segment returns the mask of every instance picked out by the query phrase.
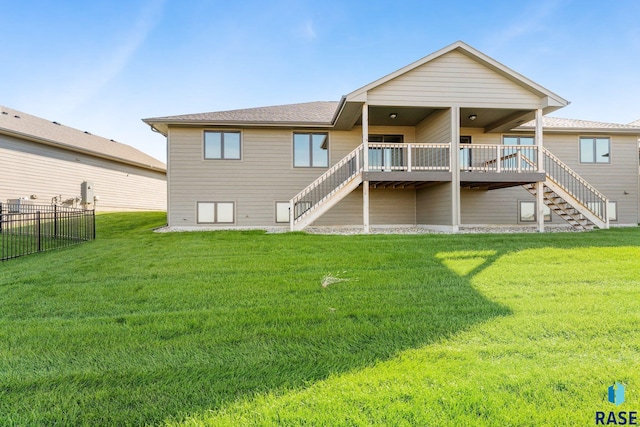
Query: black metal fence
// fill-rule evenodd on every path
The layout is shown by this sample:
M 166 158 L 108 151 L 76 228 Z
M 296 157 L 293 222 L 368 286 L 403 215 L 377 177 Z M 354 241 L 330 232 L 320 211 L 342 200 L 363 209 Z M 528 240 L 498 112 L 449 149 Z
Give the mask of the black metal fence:
M 1 261 L 21 256 L 68 246 L 95 239 L 95 212 L 91 210 L 63 207 L 55 205 L 36 205 L 20 203 L 0 203 L 0 233 Z

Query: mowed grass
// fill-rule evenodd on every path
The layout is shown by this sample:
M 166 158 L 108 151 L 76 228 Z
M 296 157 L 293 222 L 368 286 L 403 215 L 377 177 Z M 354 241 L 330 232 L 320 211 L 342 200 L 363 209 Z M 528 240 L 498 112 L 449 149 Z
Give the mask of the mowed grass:
M 488 425 L 492 426 L 595 425 L 595 411 L 640 410 L 640 229 L 618 229 L 585 233 L 499 235 L 321 236 L 298 233 L 227 232 L 152 234 L 151 229 L 165 223 L 161 213 L 99 215 L 97 242 L 0 263 L 0 425 L 414 425 Z M 626 402 L 618 408 L 607 402 L 606 390 L 615 380 L 627 385 Z M 346 280 L 321 286 L 329 275 Z

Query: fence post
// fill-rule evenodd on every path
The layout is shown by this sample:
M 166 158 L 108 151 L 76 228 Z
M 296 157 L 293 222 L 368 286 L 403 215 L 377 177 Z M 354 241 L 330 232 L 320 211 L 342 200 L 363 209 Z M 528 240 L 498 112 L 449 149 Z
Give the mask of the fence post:
M 2 232 L 3 222 L 3 205 L 0 201 L 0 233 Z
M 36 233 L 37 252 L 41 252 L 41 234 L 40 236 L 41 230 L 40 211 L 36 211 Z
M 59 237 L 58 232 L 58 218 L 57 205 L 54 204 L 54 238 L 58 239 L 57 238 Z

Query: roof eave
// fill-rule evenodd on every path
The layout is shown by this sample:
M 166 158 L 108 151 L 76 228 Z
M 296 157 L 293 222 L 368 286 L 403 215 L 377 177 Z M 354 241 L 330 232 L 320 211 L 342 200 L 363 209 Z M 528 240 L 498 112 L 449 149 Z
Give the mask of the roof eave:
M 543 132 L 556 133 L 596 133 L 601 134 L 640 135 L 640 128 L 632 129 L 601 128 L 577 127 L 543 127 Z M 536 129 L 533 127 L 521 127 L 513 128 L 513 131 L 525 131 L 532 132 Z
M 80 148 L 75 146 L 44 138 L 42 138 L 20 132 L 10 130 L 5 128 L 1 128 L 0 133 L 19 138 L 46 145 L 62 148 L 68 151 L 89 155 L 95 157 L 113 161 L 138 167 L 153 171 L 166 173 L 166 166 L 162 168 L 147 164 L 137 162 L 127 159 L 115 156 L 110 156 L 96 151 Z
M 232 121 L 192 120 L 166 120 L 144 119 L 143 121 L 166 136 L 165 132 L 169 126 L 183 126 L 188 127 L 197 126 L 212 127 L 210 126 L 223 127 L 280 127 L 289 128 L 294 127 L 317 128 L 329 128 L 333 127 L 333 122 L 317 122 L 273 121 L 238 121 L 236 120 Z

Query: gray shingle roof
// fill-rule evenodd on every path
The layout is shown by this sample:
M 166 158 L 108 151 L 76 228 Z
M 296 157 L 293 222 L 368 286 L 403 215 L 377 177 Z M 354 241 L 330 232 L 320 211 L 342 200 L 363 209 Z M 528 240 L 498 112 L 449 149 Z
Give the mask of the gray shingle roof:
M 43 142 L 75 151 L 79 151 L 87 154 L 106 158 L 123 163 L 127 163 L 154 170 L 166 171 L 166 165 L 160 161 L 128 145 L 124 144 L 85 132 L 6 107 L 0 105 L 0 133 L 8 133 L 33 138 Z
M 636 120 L 628 124 L 630 125 L 638 127 L 640 127 L 640 119 Z
M 581 120 L 551 117 L 543 116 L 543 128 L 572 129 L 600 129 L 623 130 L 631 130 L 640 128 L 640 123 L 626 125 L 622 124 Z M 523 124 L 518 128 L 535 128 L 535 119 Z
M 215 112 L 160 117 L 144 119 L 145 122 L 168 122 L 175 123 L 183 122 L 187 123 L 202 122 L 227 123 L 268 124 L 307 124 L 330 125 L 340 102 L 328 101 L 314 102 L 272 106 Z

